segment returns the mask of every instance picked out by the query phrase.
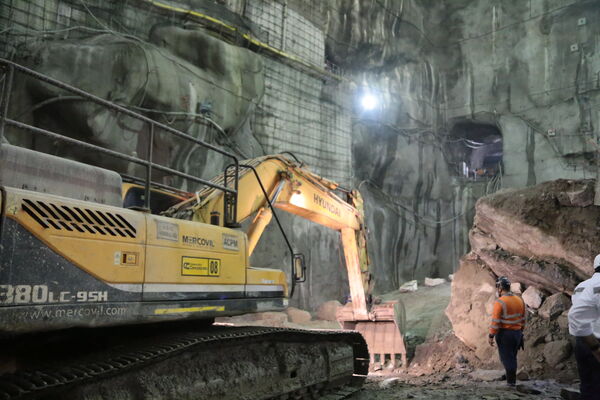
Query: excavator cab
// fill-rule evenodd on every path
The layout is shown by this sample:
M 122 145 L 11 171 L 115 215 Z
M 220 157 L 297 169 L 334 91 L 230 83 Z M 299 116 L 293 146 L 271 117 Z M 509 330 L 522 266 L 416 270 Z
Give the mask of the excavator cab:
M 192 194 L 177 193 L 172 191 L 168 191 L 165 189 L 151 188 L 150 205 L 150 213 L 153 214 L 158 215 L 173 206 L 189 198 Z M 122 188 L 123 208 L 140 210 L 144 209 L 145 201 L 145 190 L 144 186 L 133 182 L 124 182 Z

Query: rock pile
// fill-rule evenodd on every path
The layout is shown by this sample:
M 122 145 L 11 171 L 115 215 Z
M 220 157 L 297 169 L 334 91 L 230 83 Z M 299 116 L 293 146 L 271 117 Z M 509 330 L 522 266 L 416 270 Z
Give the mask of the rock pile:
M 492 306 L 496 298 L 495 281 L 498 276 L 507 276 L 514 284 L 514 290 L 519 289 L 527 306 L 528 321 L 525 331 L 525 351 L 519 353 L 519 363 L 533 376 L 545 376 L 566 377 L 574 372 L 571 338 L 568 334 L 567 312 L 571 304 L 570 297 L 576 285 L 593 274 L 592 263 L 593 257 L 600 252 L 600 231 L 597 227 L 600 217 L 600 207 L 593 206 L 594 180 L 556 180 L 525 189 L 505 191 L 479 199 L 473 226 L 470 232 L 471 251 L 461 259 L 459 270 L 455 274 L 452 284 L 452 297 L 446 312 L 458 339 L 474 350 L 480 360 L 497 360 L 496 350 L 487 344 L 487 333 Z

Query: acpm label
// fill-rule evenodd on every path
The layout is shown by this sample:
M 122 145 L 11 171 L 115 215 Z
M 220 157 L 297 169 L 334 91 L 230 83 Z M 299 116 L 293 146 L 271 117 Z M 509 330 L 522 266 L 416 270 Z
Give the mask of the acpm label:
M 237 250 L 239 249 L 238 238 L 237 236 L 227 234 L 223 234 L 222 237 L 223 243 L 223 247 L 224 249 L 233 250 Z

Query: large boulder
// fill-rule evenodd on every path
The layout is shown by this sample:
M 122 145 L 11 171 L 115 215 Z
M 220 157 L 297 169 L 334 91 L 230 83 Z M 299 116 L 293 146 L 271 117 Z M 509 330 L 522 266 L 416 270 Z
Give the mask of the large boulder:
M 283 312 L 262 312 L 260 313 L 256 313 L 252 314 L 253 320 L 262 325 L 267 326 L 281 327 L 285 325 L 288 321 L 288 316 Z
M 584 180 L 580 181 L 560 179 L 524 189 L 505 191 L 481 198 L 477 203 L 471 240 L 472 249 L 479 254 L 479 250 L 491 252 L 499 248 L 511 256 L 519 257 L 521 261 L 542 262 L 571 273 L 582 280 L 593 273 L 592 261 L 597 251 L 596 244 L 600 242 L 600 232 L 597 228 L 597 222 L 600 217 L 600 207 L 581 207 L 590 203 L 580 199 L 584 195 L 574 194 L 593 191 L 594 180 Z M 532 280 L 516 278 L 512 279 L 528 285 L 534 284 Z M 565 290 L 572 290 L 569 284 Z
M 555 319 L 571 306 L 571 302 L 568 297 L 561 293 L 557 293 L 547 298 L 539 310 L 539 315 L 547 319 Z
M 496 351 L 487 343 L 487 334 L 490 322 L 490 311 L 496 296 L 495 283 L 495 277 L 491 270 L 471 254 L 462 258 L 458 270 L 454 275 L 451 287 L 451 300 L 446 310 L 446 314 L 451 322 L 456 336 L 469 347 L 475 350 L 477 355 L 481 359 L 490 359 Z
M 568 357 L 571 353 L 571 343 L 567 340 L 561 340 L 548 343 L 544 346 L 543 354 L 546 361 L 549 365 L 555 366 Z
M 581 180 L 583 181 L 567 180 L 570 184 L 569 188 L 556 194 L 556 197 L 560 205 L 568 207 L 587 207 L 594 204 L 595 191 L 594 182 L 593 180 Z
M 426 277 L 424 281 L 424 286 L 431 287 L 440 285 L 446 283 L 446 280 L 443 278 L 430 278 Z
M 533 309 L 537 309 L 541 306 L 545 296 L 544 295 L 543 291 L 533 286 L 530 286 L 523 292 L 522 297 L 524 301 L 527 306 Z
M 418 284 L 417 280 L 413 280 L 406 282 L 400 286 L 399 291 L 402 293 L 410 292 L 414 292 L 418 290 Z
M 506 276 L 513 281 L 518 281 L 530 285 L 541 287 L 553 293 L 560 292 L 566 292 L 571 293 L 575 287 L 581 280 L 575 273 L 563 264 L 555 262 L 549 262 L 538 259 L 521 257 L 508 252 L 502 249 L 498 249 L 494 251 L 476 249 L 472 250 L 486 263 L 496 276 Z
M 519 282 L 513 282 L 510 287 L 511 292 L 521 295 L 523 292 L 523 285 Z

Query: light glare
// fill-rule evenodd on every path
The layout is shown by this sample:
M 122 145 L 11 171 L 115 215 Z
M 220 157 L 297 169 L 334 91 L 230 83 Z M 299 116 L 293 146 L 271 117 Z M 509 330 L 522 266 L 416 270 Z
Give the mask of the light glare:
M 373 95 L 368 93 L 364 95 L 363 96 L 361 100 L 361 104 L 363 108 L 364 109 L 368 111 L 375 109 L 378 103 L 378 102 L 377 98 Z

